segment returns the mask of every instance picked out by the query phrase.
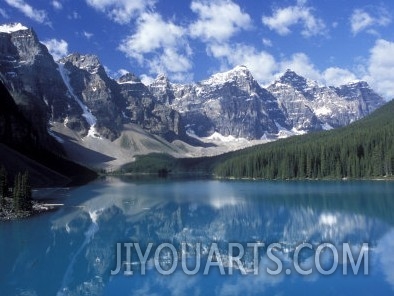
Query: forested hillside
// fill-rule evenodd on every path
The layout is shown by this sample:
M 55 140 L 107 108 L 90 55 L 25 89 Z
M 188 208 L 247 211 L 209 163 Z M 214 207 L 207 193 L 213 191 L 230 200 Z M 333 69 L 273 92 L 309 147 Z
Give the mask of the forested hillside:
M 215 175 L 222 177 L 249 178 L 283 179 L 310 178 L 366 178 L 386 176 L 392 176 L 394 171 L 394 101 L 391 101 L 367 117 L 344 128 L 329 131 L 290 138 L 236 152 L 231 156 L 224 159 L 215 166 L 214 171 Z

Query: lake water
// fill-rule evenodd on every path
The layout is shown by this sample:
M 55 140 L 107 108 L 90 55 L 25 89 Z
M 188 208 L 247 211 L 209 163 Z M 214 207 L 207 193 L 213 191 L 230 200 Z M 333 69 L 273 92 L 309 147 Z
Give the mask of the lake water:
M 0 295 L 229 295 L 260 295 L 264 292 L 268 295 L 392 295 L 394 291 L 394 182 L 377 181 L 313 182 L 186 180 L 159 179 L 153 180 L 137 180 L 122 178 L 109 178 L 93 182 L 83 187 L 39 194 L 51 202 L 65 204 L 61 209 L 24 220 L 0 223 Z M 344 243 L 353 252 L 343 256 Z M 137 246 L 147 258 L 139 261 Z M 194 274 L 189 275 L 184 272 L 199 265 Z M 177 251 L 174 259 L 171 246 Z M 119 260 L 121 269 L 116 273 Z M 149 245 L 150 252 L 145 253 Z M 121 255 L 117 255 L 118 247 Z

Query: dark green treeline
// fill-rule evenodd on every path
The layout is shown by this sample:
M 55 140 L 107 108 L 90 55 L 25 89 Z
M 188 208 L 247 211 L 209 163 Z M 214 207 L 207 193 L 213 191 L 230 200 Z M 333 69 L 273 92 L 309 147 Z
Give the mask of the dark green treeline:
M 394 102 L 390 102 L 369 116 L 347 127 L 326 132 L 316 133 L 291 138 L 257 146 L 237 152 L 216 166 L 214 172 L 217 176 L 224 177 L 247 178 L 283 179 L 312 178 L 367 178 L 385 176 L 392 176 L 394 172 Z
M 14 183 L 12 188 L 9 188 L 8 181 L 8 173 L 3 166 L 0 169 L 0 211 L 6 206 L 6 198 L 12 198 L 12 207 L 13 211 L 17 212 L 22 211 L 30 211 L 32 208 L 32 190 L 30 184 L 30 180 L 28 170 L 23 173 L 19 172 L 14 177 Z

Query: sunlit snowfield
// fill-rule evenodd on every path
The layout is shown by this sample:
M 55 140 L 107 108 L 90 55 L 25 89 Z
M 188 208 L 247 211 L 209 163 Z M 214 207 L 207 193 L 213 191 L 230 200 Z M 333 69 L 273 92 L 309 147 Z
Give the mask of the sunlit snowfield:
M 394 293 L 394 182 L 376 181 L 318 182 L 291 181 L 287 182 L 263 181 L 174 180 L 168 179 L 144 180 L 107 178 L 76 189 L 37 192 L 49 202 L 65 204 L 60 210 L 20 221 L 4 222 L 0 223 L 0 295 L 160 295 L 209 295 L 260 294 L 264 291 L 268 295 L 293 294 L 346 295 L 388 295 Z M 161 275 L 158 264 L 165 270 L 172 266 L 172 259 L 163 248 L 159 258 L 155 258 L 155 248 L 163 243 L 169 243 L 180 249 L 181 243 L 188 243 L 187 253 L 179 251 L 178 265 L 170 275 Z M 355 253 L 366 249 L 362 244 L 367 242 L 367 265 L 364 257 L 355 276 L 349 259 L 345 267 L 349 274 L 343 275 L 344 266 L 341 247 L 346 242 Z M 229 243 L 238 243 L 246 248 L 241 260 L 246 274 L 242 274 L 241 268 L 233 268 L 233 274 L 229 274 L 231 257 L 229 251 Z M 319 262 L 324 270 L 337 266 L 331 275 L 322 275 L 315 266 L 315 251 L 322 242 L 338 246 L 339 257 L 335 260 L 332 250 L 326 248 L 320 255 Z M 126 243 L 138 243 L 144 252 L 149 243 L 154 244 L 147 259 L 145 276 L 135 248 L 131 248 L 131 260 L 126 260 Z M 304 249 L 300 253 L 297 262 L 302 270 L 311 270 L 310 275 L 301 275 L 295 268 L 294 256 L 297 246 L 303 243 L 310 243 L 314 250 Z M 267 254 L 267 246 L 278 242 L 272 253 L 282 266 L 278 275 L 272 275 L 268 270 L 279 271 L 279 267 Z M 265 244 L 259 250 L 257 268 L 253 264 L 253 248 L 247 248 L 247 243 Z M 110 274 L 117 266 L 117 242 L 122 246 L 122 269 L 117 274 Z M 195 275 L 186 275 L 181 263 L 183 257 L 191 271 L 200 261 L 200 267 Z M 220 257 L 209 258 L 208 253 L 213 242 L 217 244 Z M 192 248 L 201 244 L 201 257 L 199 261 Z M 133 270 L 133 275 L 127 275 L 127 270 Z

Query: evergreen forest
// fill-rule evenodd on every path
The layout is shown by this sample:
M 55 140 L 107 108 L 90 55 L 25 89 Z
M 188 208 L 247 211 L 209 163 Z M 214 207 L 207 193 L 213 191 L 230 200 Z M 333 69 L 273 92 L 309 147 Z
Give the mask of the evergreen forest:
M 222 177 L 249 178 L 277 179 L 334 178 L 363 178 L 392 177 L 394 172 L 394 100 L 376 111 L 369 116 L 346 127 L 334 130 L 293 137 L 267 144 L 257 146 L 236 152 L 217 164 L 214 169 L 215 175 Z
M 165 172 L 171 174 L 196 174 L 213 175 L 220 178 L 246 178 L 269 179 L 337 179 L 350 178 L 355 179 L 392 177 L 394 172 L 394 101 L 391 101 L 368 116 L 346 127 L 328 131 L 315 132 L 300 136 L 296 136 L 212 157 L 188 158 L 176 158 L 163 154 L 155 154 L 139 156 L 136 161 L 123 166 L 119 173 L 158 173 Z

